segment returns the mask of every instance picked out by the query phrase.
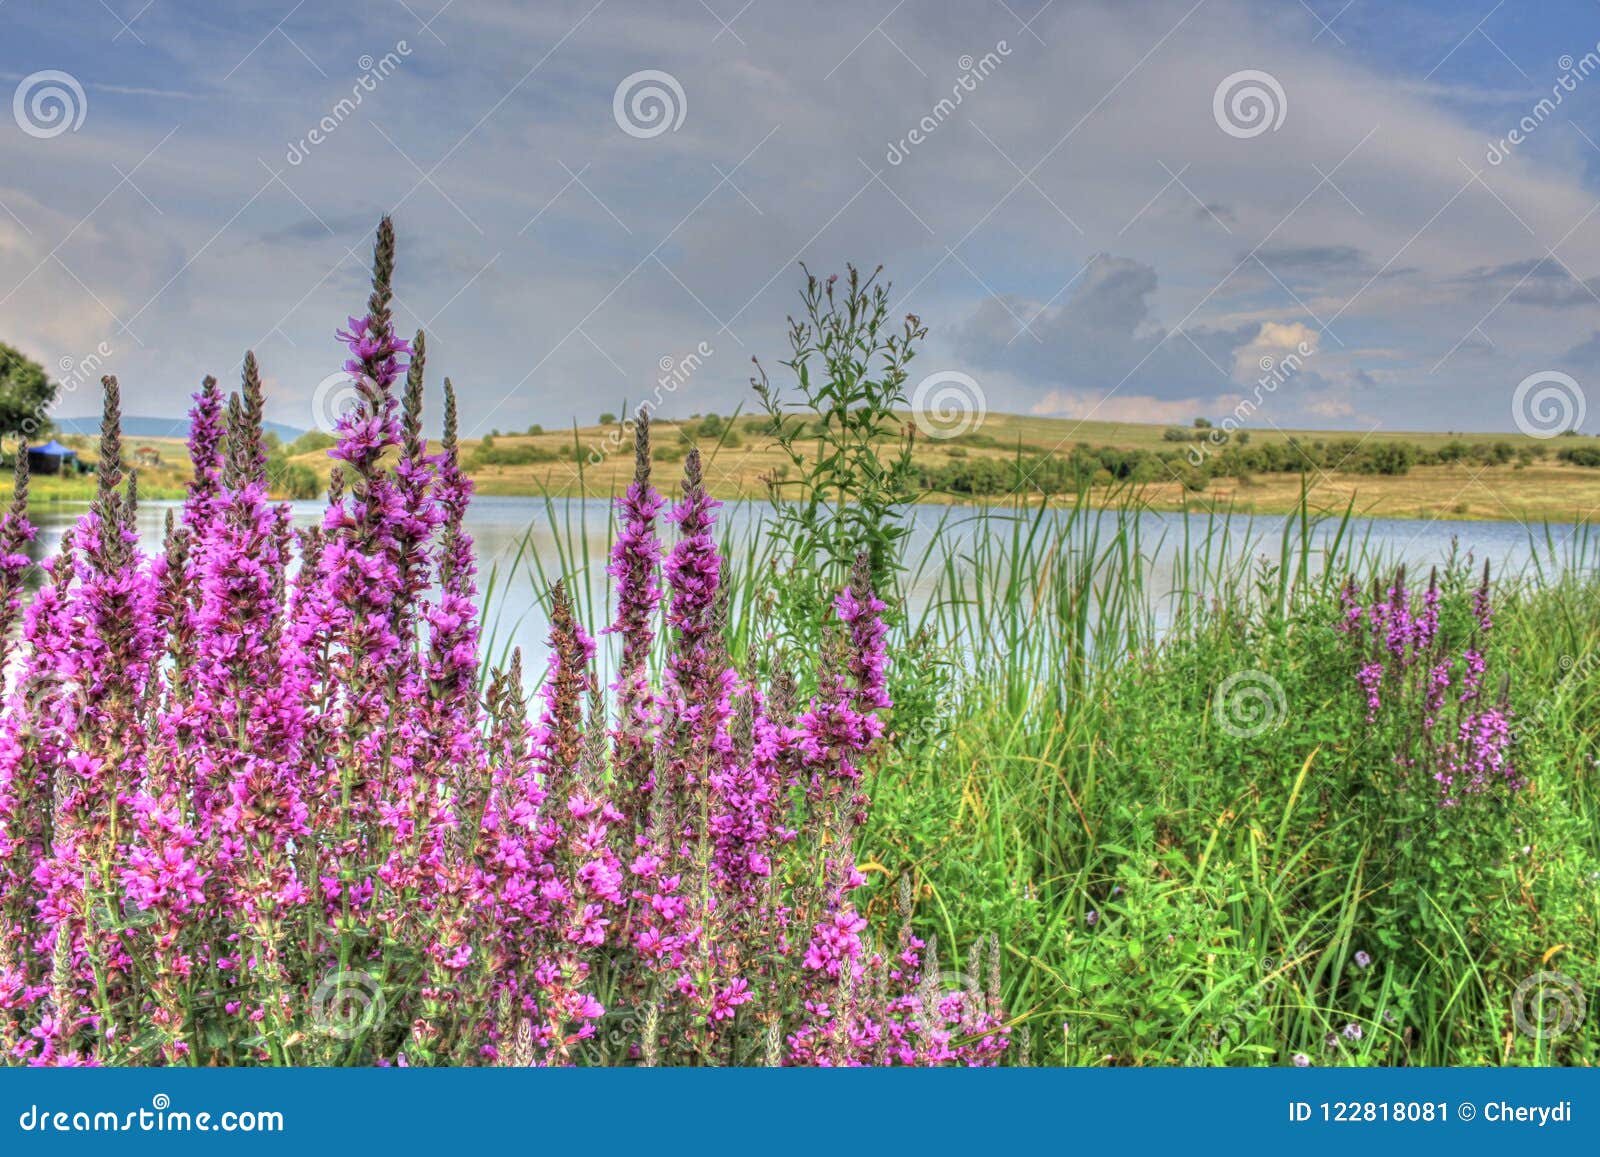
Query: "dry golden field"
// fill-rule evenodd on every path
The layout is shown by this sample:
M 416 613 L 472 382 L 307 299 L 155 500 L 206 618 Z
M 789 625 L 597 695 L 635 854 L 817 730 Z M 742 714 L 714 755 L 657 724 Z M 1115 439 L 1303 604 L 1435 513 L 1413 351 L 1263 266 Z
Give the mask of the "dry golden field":
M 1339 472 L 1307 474 L 1313 504 L 1340 511 L 1354 498 L 1357 513 L 1376 517 L 1562 521 L 1591 518 L 1600 512 L 1600 471 L 1554 461 L 1554 444 L 1519 434 L 1465 434 L 1380 431 L 1367 435 L 1367 442 L 1406 441 L 1431 449 L 1454 439 L 1470 444 L 1503 442 L 1551 451 L 1549 458 L 1531 464 L 1484 467 L 1469 463 L 1415 467 L 1405 476 L 1391 477 Z M 610 495 L 625 486 L 632 473 L 631 438 L 619 429 L 591 426 L 531 436 L 507 434 L 493 440 L 496 447 L 535 446 L 564 458 L 554 462 L 479 468 L 473 474 L 481 493 L 511 495 L 545 492 Z M 1159 451 L 1183 448 L 1163 441 L 1163 426 L 1128 423 L 1093 422 L 990 414 L 976 432 L 950 440 L 917 440 L 917 458 L 941 458 L 955 448 L 970 457 L 1013 458 L 1018 454 L 1064 453 L 1079 444 Z M 736 444 L 717 445 L 682 432 L 697 424 L 658 420 L 654 427 L 658 474 L 673 470 L 684 446 L 697 441 L 706 457 L 708 478 L 719 497 L 764 497 L 769 479 L 782 474 L 785 459 L 767 437 L 746 430 L 746 419 L 738 420 Z M 1173 510 L 1218 505 L 1248 512 L 1283 513 L 1297 506 L 1302 482 L 1298 474 L 1259 475 L 1247 483 L 1217 478 L 1204 493 L 1187 493 L 1177 481 L 1143 486 L 1141 496 L 1155 509 Z M 1275 430 L 1254 434 L 1255 443 L 1360 439 L 1361 433 Z M 950 500 L 930 492 L 927 501 Z M 468 455 L 479 442 L 464 443 Z M 1110 487 L 1096 490 L 1109 500 Z
M 1554 450 L 1566 443 L 1514 434 L 1455 434 L 1447 432 L 1266 430 L 1251 433 L 1255 445 L 1297 438 L 1303 442 L 1362 440 L 1367 444 L 1401 440 L 1431 449 L 1453 439 L 1470 444 L 1501 442 L 1546 451 L 1547 457 L 1527 464 L 1415 466 L 1402 477 L 1313 470 L 1304 477 L 1314 506 L 1340 511 L 1354 499 L 1356 513 L 1376 517 L 1479 520 L 1572 521 L 1600 515 L 1600 471 L 1555 461 Z M 592 425 L 533 434 L 504 433 L 489 436 L 494 449 L 515 453 L 532 449 L 545 460 L 515 465 L 471 465 L 483 438 L 464 439 L 462 449 L 480 493 L 491 495 L 578 494 L 608 496 L 623 489 L 632 473 L 632 437 L 620 427 Z M 948 460 L 950 456 L 1003 459 L 1067 452 L 1079 444 L 1159 451 L 1184 450 L 1183 445 L 1163 441 L 1164 426 L 989 414 L 978 429 L 948 441 L 918 437 L 914 449 L 919 462 Z M 712 489 L 720 498 L 765 498 L 770 480 L 783 478 L 784 456 L 756 426 L 758 420 L 747 415 L 732 422 L 734 434 L 721 442 L 696 436 L 700 422 L 657 419 L 654 424 L 655 465 L 664 491 L 689 445 L 700 445 Z M 1262 474 L 1245 481 L 1217 477 L 1203 493 L 1186 492 L 1176 481 L 1145 484 L 1139 494 L 1154 509 L 1169 510 L 1213 506 L 1263 514 L 1287 512 L 1298 503 L 1302 481 L 1299 474 Z M 179 439 L 135 438 L 124 444 L 128 461 L 142 445 L 160 454 L 160 466 L 140 468 L 141 492 L 150 497 L 179 497 L 188 475 L 189 462 Z M 40 500 L 87 500 L 94 480 L 86 479 L 38 479 L 35 490 Z M 331 464 L 323 448 L 291 455 L 325 481 Z M 74 437 L 86 462 L 96 458 L 91 438 Z M 1094 496 L 1112 501 L 1113 490 L 1097 486 Z M 950 497 L 928 492 L 925 501 L 951 501 Z

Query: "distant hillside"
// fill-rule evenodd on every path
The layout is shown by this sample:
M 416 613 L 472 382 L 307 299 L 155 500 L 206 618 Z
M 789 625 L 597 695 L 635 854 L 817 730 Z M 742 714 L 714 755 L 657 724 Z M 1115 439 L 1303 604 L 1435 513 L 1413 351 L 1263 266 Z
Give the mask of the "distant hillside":
M 1150 509 L 1277 514 L 1295 511 L 1305 495 L 1315 511 L 1341 514 L 1353 503 L 1357 515 L 1400 518 L 1592 522 L 1600 512 L 1600 437 L 1571 436 L 1543 439 L 1528 434 L 1254 429 L 1222 432 L 1203 427 L 1075 420 L 995 413 L 959 415 L 951 430 L 907 413 L 885 430 L 887 451 L 897 445 L 901 424 L 916 429 L 910 483 L 924 502 L 1070 504 L 1086 484 L 1092 504 L 1118 505 L 1132 491 Z M 460 440 L 461 462 L 482 496 L 618 495 L 631 483 L 635 469 L 632 431 L 613 422 L 571 429 L 496 431 Z M 718 498 L 762 499 L 797 480 L 798 473 L 772 438 L 771 420 L 758 414 L 727 418 L 709 414 L 683 419 L 657 417 L 651 425 L 657 486 L 671 494 L 690 446 L 702 449 L 708 486 Z M 181 497 L 190 469 L 180 420 L 136 416 L 125 420 L 126 443 L 156 451 L 157 461 L 139 461 L 141 493 L 149 497 Z M 293 492 L 311 498 L 335 466 L 324 437 L 279 463 L 297 468 Z M 96 481 L 86 476 L 39 479 L 39 488 L 50 501 L 88 501 Z M 61 420 L 64 433 L 81 432 L 80 459 L 93 463 L 98 419 Z M 301 431 L 274 425 L 287 449 Z M 275 482 L 274 497 L 291 496 L 285 472 Z
M 186 438 L 188 430 L 187 419 L 123 415 L 121 422 L 123 436 L 130 438 Z M 98 415 L 91 417 L 52 417 L 51 421 L 59 434 L 81 434 L 95 436 L 99 433 L 101 419 Z M 305 431 L 285 424 L 268 421 L 263 424 L 267 431 L 276 434 L 282 443 L 288 444 L 299 438 Z

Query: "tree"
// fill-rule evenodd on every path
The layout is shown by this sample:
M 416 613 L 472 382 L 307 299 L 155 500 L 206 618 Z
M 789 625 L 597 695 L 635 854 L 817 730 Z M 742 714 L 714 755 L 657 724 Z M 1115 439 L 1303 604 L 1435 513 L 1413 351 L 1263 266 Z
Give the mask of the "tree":
M 616 414 L 609 412 L 602 412 L 599 417 L 599 424 L 603 426 L 607 426 L 615 424 L 617 420 Z
M 322 484 L 318 474 L 305 464 L 290 461 L 270 431 L 264 440 L 268 450 L 266 473 L 271 495 L 297 500 L 316 498 L 322 490 Z
M 56 398 L 58 386 L 50 380 L 42 367 L 12 347 L 0 341 L 0 440 L 9 437 L 21 437 L 33 442 L 42 441 L 41 436 L 49 430 L 47 411 Z
M 328 450 L 337 444 L 337 438 L 321 430 L 310 430 L 298 437 L 286 450 L 286 456 L 291 456 Z

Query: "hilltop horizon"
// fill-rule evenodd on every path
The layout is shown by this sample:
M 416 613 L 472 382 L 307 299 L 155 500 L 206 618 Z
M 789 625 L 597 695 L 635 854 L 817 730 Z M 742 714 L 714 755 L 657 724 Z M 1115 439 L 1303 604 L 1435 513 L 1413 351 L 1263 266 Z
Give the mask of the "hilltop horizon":
M 1219 428 L 1224 420 L 1198 414 L 1174 421 L 1104 420 L 1082 419 L 993 411 L 985 417 L 1012 423 L 1035 423 L 1042 428 L 1064 427 L 1084 431 L 1082 441 L 1117 445 L 1119 432 L 1195 428 L 1195 419 L 1202 419 Z M 1484 430 L 1387 426 L 1377 431 L 1328 426 L 1272 428 L 1256 432 L 1266 436 L 1379 436 L 1390 438 L 1456 436 L 1479 438 L 1502 436 L 1520 440 L 1529 436 L 1509 423 L 1507 428 Z M 187 414 L 170 415 L 145 412 L 120 416 L 124 437 L 182 440 L 186 436 Z M 101 416 L 87 415 L 49 417 L 57 435 L 92 436 L 98 434 Z M 677 425 L 700 420 L 708 415 L 742 419 L 761 415 L 747 406 L 739 412 L 710 410 L 679 414 L 658 411 L 651 414 L 652 421 Z M 629 421 L 631 416 L 614 415 L 611 424 L 575 415 L 560 425 L 536 423 L 543 434 L 590 431 Z M 263 427 L 287 444 L 314 430 L 268 419 Z M 470 436 L 476 440 L 486 434 L 512 437 L 525 436 L 528 427 L 485 429 Z M 1143 445 L 1147 439 L 1136 435 L 1127 439 L 1129 445 Z M 440 436 L 437 427 L 424 430 L 431 439 Z M 1600 432 L 1578 431 L 1578 436 L 1600 437 Z M 910 421 L 916 411 L 900 411 Z M 1249 426 L 1230 427 L 1249 433 Z M 981 432 L 981 425 L 971 432 Z

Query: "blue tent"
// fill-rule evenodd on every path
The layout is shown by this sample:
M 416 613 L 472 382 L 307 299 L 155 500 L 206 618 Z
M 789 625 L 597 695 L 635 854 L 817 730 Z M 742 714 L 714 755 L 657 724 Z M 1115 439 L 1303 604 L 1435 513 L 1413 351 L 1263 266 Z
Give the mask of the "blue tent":
M 69 459 L 74 459 L 78 456 L 76 451 L 53 440 L 42 445 L 29 448 L 28 452 L 30 473 L 43 474 L 59 474 L 63 472 Z

